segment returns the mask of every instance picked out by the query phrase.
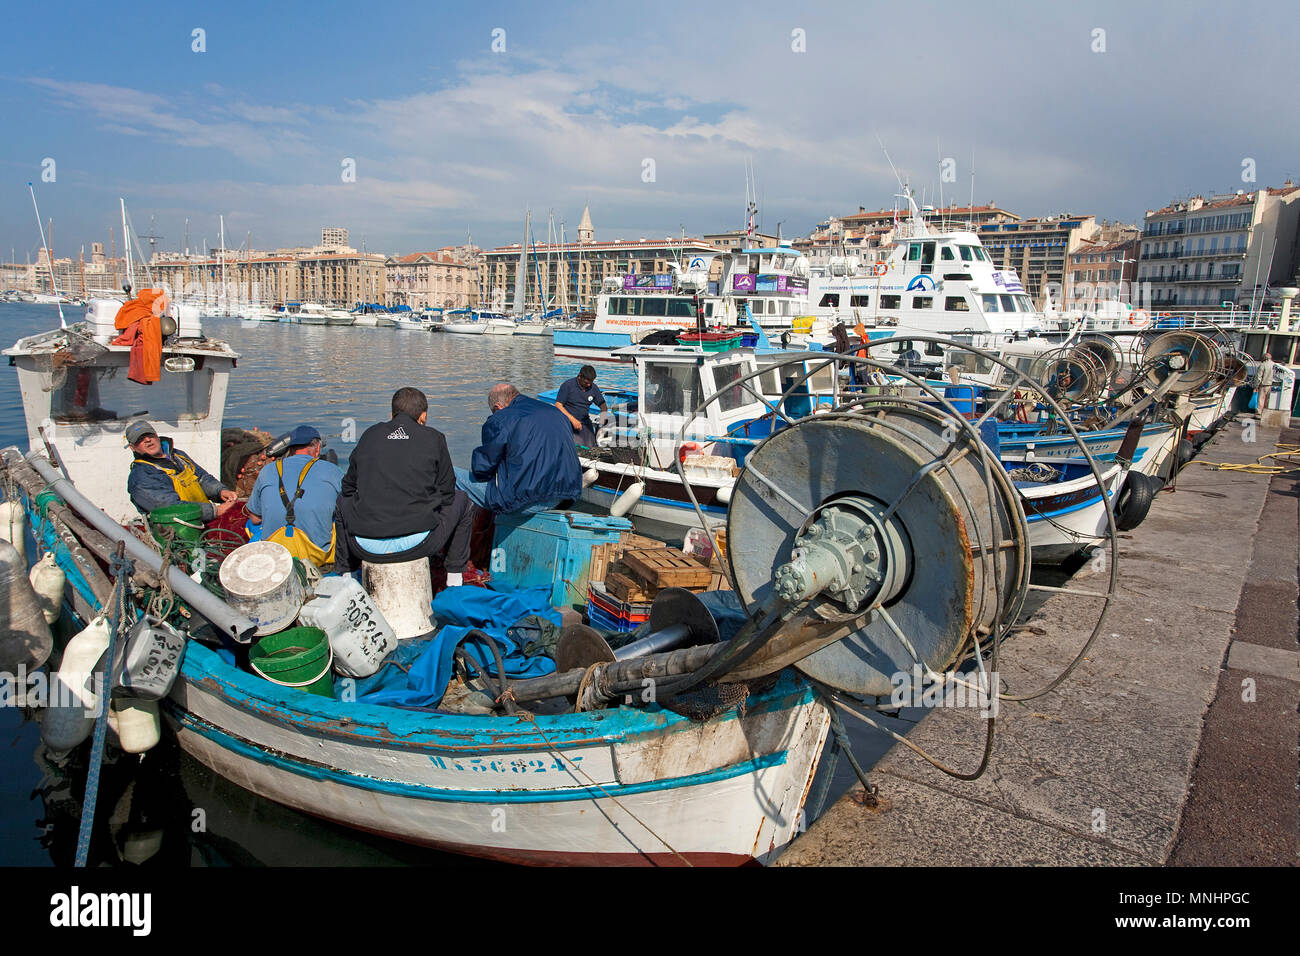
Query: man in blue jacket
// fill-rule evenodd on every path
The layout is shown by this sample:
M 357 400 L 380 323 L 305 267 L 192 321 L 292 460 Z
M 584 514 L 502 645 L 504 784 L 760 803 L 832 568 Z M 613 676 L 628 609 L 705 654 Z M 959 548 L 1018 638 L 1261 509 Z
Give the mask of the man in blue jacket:
M 509 513 L 533 514 L 577 498 L 582 490 L 581 471 L 569 421 L 558 409 L 519 393 L 513 385 L 502 383 L 493 387 L 489 393 L 489 405 L 492 413 L 482 427 L 481 445 L 473 451 L 470 470 L 455 468 L 457 487 L 465 492 L 475 504 L 496 514 Z
M 125 438 L 134 456 L 129 474 L 127 486 L 129 497 L 142 514 L 148 514 L 154 509 L 186 502 L 201 504 L 201 521 L 210 522 L 236 506 L 237 493 L 224 487 L 220 480 L 209 474 L 184 452 L 174 447 L 171 438 L 161 438 L 151 424 L 143 420 L 136 420 L 125 429 Z

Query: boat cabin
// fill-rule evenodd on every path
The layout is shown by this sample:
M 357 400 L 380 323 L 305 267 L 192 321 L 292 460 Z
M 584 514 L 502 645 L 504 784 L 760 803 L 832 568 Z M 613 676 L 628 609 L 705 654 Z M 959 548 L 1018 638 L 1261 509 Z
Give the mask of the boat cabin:
M 200 338 L 169 338 L 163 342 L 160 381 L 145 386 L 127 379 L 130 347 L 98 344 L 91 339 L 92 328 L 85 322 L 21 339 L 3 352 L 18 372 L 30 450 L 43 450 L 47 442 L 56 450 L 62 466 L 75 485 L 118 522 L 126 522 L 139 514 L 126 493 L 132 457 L 123 433 L 130 422 L 143 418 L 212 475 L 220 475 L 221 429 L 230 371 L 239 357 L 227 344 Z

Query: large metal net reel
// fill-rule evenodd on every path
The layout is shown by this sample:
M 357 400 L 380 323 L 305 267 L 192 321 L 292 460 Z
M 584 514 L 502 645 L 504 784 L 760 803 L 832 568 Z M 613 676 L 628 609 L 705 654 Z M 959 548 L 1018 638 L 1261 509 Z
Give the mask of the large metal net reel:
M 928 676 L 951 669 L 974 650 L 993 650 L 1015 621 L 1031 586 L 1029 533 L 1020 495 L 980 431 L 997 427 L 996 414 L 1018 389 L 1036 386 L 1026 374 L 988 352 L 940 336 L 908 335 L 910 341 L 931 341 L 969 351 L 1010 371 L 1013 384 L 977 413 L 970 386 L 927 383 L 902 368 L 868 358 L 833 355 L 820 362 L 793 356 L 789 364 L 802 366 L 781 398 L 764 397 L 780 427 L 749 453 L 733 488 L 727 519 L 728 558 L 733 587 L 753 618 L 783 606 L 788 613 L 765 662 L 787 661 L 825 685 L 861 697 L 887 697 L 918 668 Z M 786 400 L 830 361 L 848 365 L 863 378 L 889 376 L 890 383 L 800 418 L 786 413 Z M 1114 518 L 1107 500 L 1111 562 L 1111 591 L 1084 595 L 1104 602 L 1085 650 L 1096 638 L 1114 589 Z M 1101 476 L 1063 408 L 1048 396 L 1044 399 L 1074 439 L 1100 485 Z M 759 396 L 752 374 L 735 383 Z M 1083 658 L 1082 653 L 1051 686 L 1055 686 Z
M 1031 376 L 1036 381 L 1038 392 L 1066 405 L 1087 405 L 1097 403 L 1106 393 L 1112 378 L 1106 365 L 1093 349 L 1076 346 L 1066 346 L 1046 352 L 1034 360 L 1031 367 Z
M 1168 393 L 1183 394 L 1196 392 L 1223 380 L 1224 367 L 1220 349 L 1210 338 L 1197 332 L 1178 330 L 1163 333 L 1148 343 L 1144 352 L 1141 369 L 1141 379 L 1147 387 Z

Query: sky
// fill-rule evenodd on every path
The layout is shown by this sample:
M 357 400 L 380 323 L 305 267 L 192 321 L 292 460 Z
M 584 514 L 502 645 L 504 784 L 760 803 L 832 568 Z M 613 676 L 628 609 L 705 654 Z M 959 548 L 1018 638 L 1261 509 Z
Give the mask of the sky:
M 216 246 L 219 214 L 225 217 L 228 246 L 262 249 L 317 243 L 322 225 L 346 226 L 353 245 L 394 255 L 472 240 L 484 248 L 520 241 L 529 207 L 537 241 L 545 241 L 549 217 L 572 238 L 588 203 L 599 239 L 694 235 L 744 227 L 746 162 L 755 168 L 762 231 L 802 236 L 827 216 L 894 206 L 900 177 L 928 202 L 970 199 L 991 202 L 1025 217 L 1066 212 L 1131 222 L 1174 199 L 1300 181 L 1294 5 L 1284 2 L 1201 3 L 1194 0 L 975 2 L 517 3 L 335 3 L 109 4 L 10 4 L 0 41 L 0 252 L 33 260 L 41 241 L 27 183 L 34 182 L 42 219 L 53 219 L 56 257 L 120 233 L 118 197 L 124 197 L 138 234 L 154 234 L 162 251 L 189 247 Z

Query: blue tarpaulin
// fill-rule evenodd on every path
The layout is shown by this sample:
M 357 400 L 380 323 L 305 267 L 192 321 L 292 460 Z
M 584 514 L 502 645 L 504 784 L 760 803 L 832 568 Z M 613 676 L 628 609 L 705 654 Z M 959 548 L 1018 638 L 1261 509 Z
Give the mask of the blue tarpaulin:
M 454 650 L 464 642 L 465 653 L 494 677 L 497 672 L 494 656 L 484 641 L 464 641 L 471 630 L 480 629 L 496 641 L 503 656 L 506 676 L 513 678 L 533 678 L 555 672 L 554 660 L 544 656 L 525 657 L 519 642 L 509 636 L 506 629 L 523 618 L 533 614 L 560 625 L 560 615 L 549 605 L 550 588 L 542 587 L 504 593 L 468 586 L 447 588 L 434 599 L 432 607 L 436 620 L 443 625 L 434 637 L 414 642 L 405 642 L 387 657 L 376 675 L 357 681 L 354 690 L 358 702 L 404 707 L 435 708 L 439 704 L 451 678 Z M 336 682 L 336 697 L 343 693 L 342 682 Z

